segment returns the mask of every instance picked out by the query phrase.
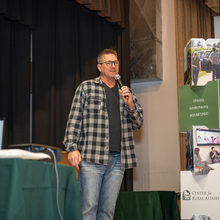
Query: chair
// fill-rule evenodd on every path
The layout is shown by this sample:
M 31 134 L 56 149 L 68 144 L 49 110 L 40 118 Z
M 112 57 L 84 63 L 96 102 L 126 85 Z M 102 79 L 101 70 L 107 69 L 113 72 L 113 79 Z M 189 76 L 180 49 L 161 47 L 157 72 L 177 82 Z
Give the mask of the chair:
M 198 169 L 199 169 L 199 173 L 201 173 L 201 170 L 203 174 L 203 167 L 196 166 L 193 168 Z

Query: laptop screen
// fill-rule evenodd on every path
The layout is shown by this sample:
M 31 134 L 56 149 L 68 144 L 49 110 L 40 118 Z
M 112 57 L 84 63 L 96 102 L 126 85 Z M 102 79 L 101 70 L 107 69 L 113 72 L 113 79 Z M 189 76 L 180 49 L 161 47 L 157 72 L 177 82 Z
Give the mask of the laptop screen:
M 4 126 L 4 118 L 0 118 L 0 151 L 2 149 L 3 145 L 3 140 Z

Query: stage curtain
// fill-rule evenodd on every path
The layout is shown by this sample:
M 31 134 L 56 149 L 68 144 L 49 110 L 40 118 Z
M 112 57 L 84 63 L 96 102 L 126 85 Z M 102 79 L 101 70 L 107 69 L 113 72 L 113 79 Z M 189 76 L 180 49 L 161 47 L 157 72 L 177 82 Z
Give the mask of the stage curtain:
M 34 18 L 33 20 L 34 13 L 33 15 L 34 10 L 33 5 L 34 0 L 0 0 L 0 14 L 4 14 L 2 15 L 7 19 L 11 21 L 15 21 L 25 26 L 33 26 Z
M 75 89 L 82 81 L 93 78 L 99 75 L 96 65 L 97 65 L 96 57 L 104 48 L 111 48 L 117 51 L 121 62 L 120 71 L 124 80 L 127 85 L 130 76 L 128 66 L 129 44 L 124 46 L 123 37 L 127 43 L 124 31 L 117 24 L 109 22 L 82 6 L 70 1 L 65 1 L 59 0 L 55 5 L 53 1 L 38 0 L 40 7 L 36 7 L 36 12 L 37 16 L 35 28 L 32 32 L 33 36 L 33 142 L 38 143 L 44 143 L 64 149 L 62 143 L 65 131 L 66 123 Z
M 127 19 L 126 28 L 122 28 L 118 24 L 110 22 L 83 6 L 74 1 L 50 0 L 34 0 L 30 2 L 34 9 L 32 19 L 33 23 L 27 22 L 35 28 L 27 28 L 20 24 L 22 13 L 22 6 L 26 5 L 25 1 L 5 1 L 1 0 L 1 6 L 4 2 L 8 2 L 1 12 L 11 7 L 10 14 L 8 10 L 0 16 L 1 20 L 0 34 L 1 40 L 1 54 L 0 58 L 1 66 L 1 92 L 0 97 L 3 103 L 0 117 L 4 116 L 12 121 L 20 115 L 28 114 L 18 119 L 17 127 L 24 125 L 20 121 L 29 120 L 30 91 L 33 92 L 33 142 L 57 146 L 63 149 L 62 141 L 64 134 L 66 122 L 74 92 L 79 83 L 87 79 L 93 78 L 99 75 L 96 66 L 96 57 L 104 48 L 111 48 L 117 50 L 120 63 L 120 73 L 125 85 L 130 85 L 130 64 L 129 41 L 129 0 L 124 6 L 124 20 Z M 31 31 L 33 42 L 33 61 L 30 66 L 30 35 Z M 12 134 L 9 142 L 9 144 L 23 142 L 21 138 L 15 139 Z M 22 135 L 29 136 L 29 132 L 22 132 Z M 13 108 L 10 102 L 14 102 L 17 108 Z M 18 99 L 19 103 L 15 102 L 15 95 Z M 12 128 L 10 134 L 14 132 Z M 25 138 L 26 142 L 30 139 Z M 14 74 L 13 78 L 10 74 Z
M 213 29 L 212 12 L 210 8 L 206 6 L 203 0 L 175 0 L 175 17 L 176 39 L 176 45 L 177 67 L 177 85 L 179 86 L 184 84 L 184 48 L 191 38 L 203 38 L 205 39 L 213 37 L 212 32 L 213 34 Z M 180 144 L 181 171 L 186 169 L 185 145 L 185 135 L 181 133 L 179 134 Z
M 116 22 L 122 26 L 123 27 L 125 27 L 125 20 L 123 15 L 124 13 L 124 5 L 126 0 L 76 0 L 78 3 L 83 5 L 89 9 L 92 10 L 97 11 L 97 14 L 101 16 L 101 17 L 105 17 L 108 21 L 112 22 Z
M 126 0 L 75 0 L 71 0 L 72 2 L 77 2 L 77 3 L 82 5 L 90 10 L 94 11 L 100 16 L 105 18 L 110 22 L 116 23 L 122 27 L 125 27 L 125 23 L 126 21 L 124 16 L 125 10 L 124 11 L 126 3 L 127 4 Z M 11 20 L 16 21 L 20 24 L 31 27 L 34 27 L 35 24 L 34 19 L 35 4 L 35 0 L 0 0 L 0 14 L 4 14 L 4 18 Z M 65 1 L 69 1 L 71 1 L 69 0 L 62 1 L 65 5 L 67 3 Z
M 29 79 L 30 63 L 30 31 L 26 28 L 14 22 L 5 19 L 3 15 L 0 15 L 0 117 L 5 117 L 6 120 L 5 127 L 4 143 L 3 146 L 14 143 L 29 143 L 29 114 L 30 110 L 29 108 L 30 104 L 29 93 L 29 85 L 30 77 Z
M 213 11 L 219 15 L 217 15 L 215 16 L 219 16 L 220 12 L 220 0 L 205 0 L 205 5 L 206 5 Z
M 84 80 L 93 78 L 99 75 L 97 68 L 96 56 L 105 48 L 111 48 L 117 50 L 120 63 L 120 74 L 125 85 L 130 86 L 130 62 L 129 39 L 129 1 L 125 1 L 123 5 L 124 11 L 123 16 L 125 27 L 123 28 L 116 22 L 110 22 L 105 18 L 92 11 L 75 1 L 52 0 L 12 1 L 8 1 L 0 0 L 0 6 L 7 2 L 3 8 L 8 9 L 3 13 L 1 6 L 0 41 L 0 106 L 0 117 L 6 117 L 7 125 L 7 136 L 6 144 L 14 144 L 29 143 L 30 105 L 30 95 L 32 95 L 33 100 L 33 108 L 31 112 L 33 116 L 32 127 L 32 143 L 54 146 L 64 149 L 62 142 L 64 136 L 66 124 L 73 96 L 77 86 Z M 132 190 L 132 170 L 127 170 L 125 176 L 125 180 L 122 185 L 122 190 Z M 33 50 L 32 55 L 32 63 L 30 63 L 30 33 L 32 33 Z M 26 4 L 31 12 L 22 14 Z

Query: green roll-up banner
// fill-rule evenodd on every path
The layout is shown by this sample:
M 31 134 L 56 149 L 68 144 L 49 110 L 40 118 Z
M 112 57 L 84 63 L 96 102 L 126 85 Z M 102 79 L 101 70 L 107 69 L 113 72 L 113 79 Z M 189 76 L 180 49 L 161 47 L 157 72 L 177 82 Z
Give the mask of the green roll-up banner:
M 179 132 L 185 132 L 189 131 L 190 127 L 193 125 L 204 125 L 211 129 L 216 129 L 220 128 L 219 123 L 219 80 L 215 80 L 217 81 L 212 81 L 208 82 L 205 86 L 194 86 L 190 87 L 189 85 L 179 86 Z

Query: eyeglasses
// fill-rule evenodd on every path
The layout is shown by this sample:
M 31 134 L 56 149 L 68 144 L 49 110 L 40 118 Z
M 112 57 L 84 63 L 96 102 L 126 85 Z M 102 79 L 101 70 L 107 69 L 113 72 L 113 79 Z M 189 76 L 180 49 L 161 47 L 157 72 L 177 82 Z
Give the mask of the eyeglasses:
M 119 65 L 119 61 L 117 60 L 113 61 L 107 61 L 102 63 L 98 63 L 101 64 L 105 63 L 107 67 L 111 67 L 113 63 L 116 67 L 117 66 Z

